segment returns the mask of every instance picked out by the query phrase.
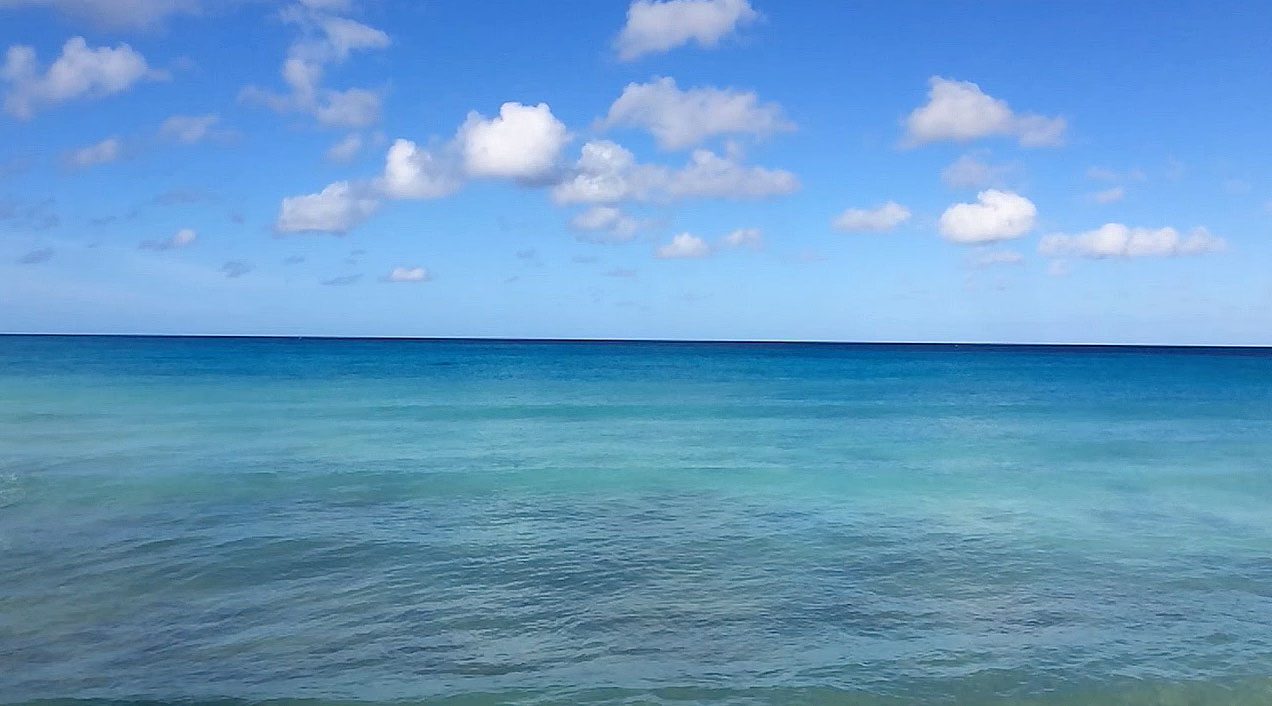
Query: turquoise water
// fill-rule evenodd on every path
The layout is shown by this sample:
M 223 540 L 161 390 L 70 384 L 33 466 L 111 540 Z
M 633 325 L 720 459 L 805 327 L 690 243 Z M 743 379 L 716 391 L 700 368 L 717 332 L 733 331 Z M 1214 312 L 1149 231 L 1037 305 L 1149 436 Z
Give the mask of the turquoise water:
M 1260 351 L 972 347 L 0 337 L 0 704 L 47 702 L 574 704 L 1141 704 L 1272 704 L 1272 354 Z

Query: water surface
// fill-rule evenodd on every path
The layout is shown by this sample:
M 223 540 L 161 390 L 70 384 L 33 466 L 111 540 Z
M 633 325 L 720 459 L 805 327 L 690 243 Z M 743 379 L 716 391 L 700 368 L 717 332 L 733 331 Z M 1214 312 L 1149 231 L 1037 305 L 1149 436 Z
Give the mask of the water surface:
M 0 337 L 0 704 L 69 700 L 172 703 L 327 702 L 605 704 L 1170 704 L 1272 704 L 1272 355 L 1260 350 L 135 338 Z

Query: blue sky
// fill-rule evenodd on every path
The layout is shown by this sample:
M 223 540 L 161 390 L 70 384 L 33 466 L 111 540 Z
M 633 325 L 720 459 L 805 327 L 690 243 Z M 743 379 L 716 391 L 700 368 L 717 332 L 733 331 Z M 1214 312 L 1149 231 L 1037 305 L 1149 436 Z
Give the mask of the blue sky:
M 385 0 L 0 0 L 0 331 L 51 332 L 1272 344 L 1272 43 L 1272 12 L 1265 3 L 901 2 L 838 3 L 747 0 L 497 3 Z

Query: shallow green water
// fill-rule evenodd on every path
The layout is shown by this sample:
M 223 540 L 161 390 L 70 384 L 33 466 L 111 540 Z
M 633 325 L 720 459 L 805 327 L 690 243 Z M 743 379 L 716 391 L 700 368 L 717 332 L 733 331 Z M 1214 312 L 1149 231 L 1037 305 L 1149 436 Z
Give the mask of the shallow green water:
M 0 704 L 66 699 L 106 702 L 277 703 L 938 704 L 1272 704 L 1272 356 L 1255 351 L 861 346 L 330 341 L 0 337 Z

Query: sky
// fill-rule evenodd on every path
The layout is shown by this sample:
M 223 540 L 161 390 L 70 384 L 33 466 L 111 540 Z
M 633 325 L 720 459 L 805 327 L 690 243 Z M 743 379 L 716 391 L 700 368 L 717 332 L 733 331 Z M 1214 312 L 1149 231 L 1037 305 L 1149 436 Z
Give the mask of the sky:
M 799 0 L 558 0 L 479 3 L 443 0 L 0 0 L 0 332 L 893 341 L 1071 342 L 1272 345 L 1272 8 L 1264 2 L 818 2 Z

